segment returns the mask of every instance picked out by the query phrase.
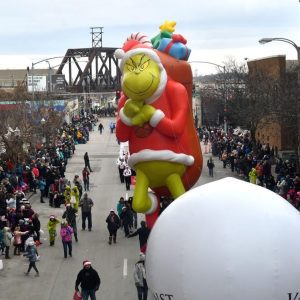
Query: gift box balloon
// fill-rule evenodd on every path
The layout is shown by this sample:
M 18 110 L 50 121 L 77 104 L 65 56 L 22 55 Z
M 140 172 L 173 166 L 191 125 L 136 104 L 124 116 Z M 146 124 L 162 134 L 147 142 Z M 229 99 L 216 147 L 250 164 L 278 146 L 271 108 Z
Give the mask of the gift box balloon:
M 174 34 L 173 33 L 172 38 L 162 38 L 159 45 L 158 50 L 168 54 L 177 59 L 182 60 L 188 60 L 191 50 L 186 46 L 186 42 L 187 42 L 185 38 L 178 34 Z

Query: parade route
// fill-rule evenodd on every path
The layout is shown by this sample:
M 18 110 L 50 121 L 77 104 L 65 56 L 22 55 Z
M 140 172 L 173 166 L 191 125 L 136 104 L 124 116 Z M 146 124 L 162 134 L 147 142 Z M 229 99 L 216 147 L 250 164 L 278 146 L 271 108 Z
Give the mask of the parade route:
M 126 195 L 125 185 L 120 183 L 116 162 L 119 154 L 119 147 L 115 135 L 110 133 L 109 124 L 114 118 L 103 118 L 104 131 L 101 136 L 97 130 L 90 132 L 90 141 L 86 144 L 76 145 L 75 155 L 69 160 L 65 176 L 72 182 L 75 174 L 81 175 L 84 164 L 83 153 L 88 152 L 93 171 L 90 176 L 90 189 L 89 196 L 94 200 L 94 206 L 92 210 L 93 222 L 92 231 L 81 231 L 81 214 L 80 210 L 77 218 L 78 238 L 78 243 L 73 240 L 73 257 L 64 259 L 61 238 L 57 235 L 54 247 L 49 246 L 47 226 L 48 219 L 51 214 L 56 215 L 60 220 L 65 208 L 53 208 L 49 206 L 47 198 L 45 203 L 39 203 L 39 191 L 30 198 L 33 209 L 40 215 L 41 227 L 44 233 L 41 237 L 42 245 L 38 248 L 41 259 L 37 264 L 41 276 L 37 278 L 32 274 L 27 277 L 23 276 L 28 264 L 27 258 L 11 255 L 12 259 L 6 261 L 2 255 L 4 268 L 0 273 L 0 300 L 17 300 L 27 298 L 34 300 L 49 300 L 72 299 L 77 274 L 82 267 L 82 262 L 87 259 L 91 261 L 93 266 L 98 272 L 101 279 L 101 285 L 99 290 L 96 294 L 97 298 L 107 300 L 130 300 L 137 299 L 136 290 L 133 279 L 133 267 L 139 256 L 139 243 L 137 237 L 129 239 L 124 237 L 124 232 L 119 230 L 116 244 L 108 245 L 108 233 L 105 221 L 110 209 L 115 209 L 119 198 Z M 204 154 L 204 165 L 202 175 L 197 184 L 199 185 L 228 176 L 232 176 L 229 168 L 223 169 L 222 162 L 215 158 L 214 178 L 209 177 L 206 163 L 211 154 Z M 144 215 L 139 215 L 138 226 Z M 131 196 L 133 192 L 132 188 L 127 195 Z

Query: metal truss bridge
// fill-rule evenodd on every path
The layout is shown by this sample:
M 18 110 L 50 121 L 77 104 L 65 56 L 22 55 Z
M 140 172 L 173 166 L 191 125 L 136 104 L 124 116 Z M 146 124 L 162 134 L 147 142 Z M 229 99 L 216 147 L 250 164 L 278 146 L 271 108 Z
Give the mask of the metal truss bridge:
M 66 88 L 67 92 L 81 93 L 82 92 L 110 92 L 120 90 L 120 85 L 121 73 L 118 64 L 118 60 L 114 56 L 115 48 L 97 47 L 97 44 L 96 47 L 88 48 L 68 49 L 59 67 L 56 72 L 56 74 L 65 74 Z

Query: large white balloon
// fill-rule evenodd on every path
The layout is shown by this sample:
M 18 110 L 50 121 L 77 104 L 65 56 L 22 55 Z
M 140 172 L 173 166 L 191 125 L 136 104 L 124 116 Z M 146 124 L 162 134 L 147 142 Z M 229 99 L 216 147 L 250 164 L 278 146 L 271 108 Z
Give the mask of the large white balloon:
M 154 294 L 154 298 L 158 300 L 224 300 L 285 300 L 300 299 L 300 213 L 285 200 L 276 194 L 264 188 L 232 178 L 226 178 L 199 187 L 189 191 L 172 203 L 157 220 L 149 238 L 146 259 L 146 265 L 148 285 Z

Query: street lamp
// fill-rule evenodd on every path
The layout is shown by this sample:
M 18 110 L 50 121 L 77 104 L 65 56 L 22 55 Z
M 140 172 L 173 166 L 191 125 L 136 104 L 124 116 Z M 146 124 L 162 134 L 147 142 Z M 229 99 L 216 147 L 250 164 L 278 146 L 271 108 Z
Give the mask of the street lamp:
M 51 88 L 51 69 L 50 62 L 47 60 L 44 62 L 48 63 L 49 70 L 48 75 L 49 79 L 48 77 L 48 92 L 50 93 L 52 89 Z
M 40 60 L 36 62 L 32 62 L 31 69 L 31 75 L 32 83 L 31 81 L 32 87 L 32 100 L 34 100 L 35 94 L 34 96 L 35 92 L 34 75 L 34 66 L 38 64 L 43 62 L 47 62 L 49 66 L 49 74 L 50 72 L 50 65 L 49 60 L 61 58 L 80 58 L 80 56 L 54 56 L 56 57 L 52 57 Z M 27 70 L 29 70 L 29 67 L 27 67 Z
M 210 62 L 204 61 L 191 61 L 188 63 L 197 63 L 208 64 L 213 65 L 222 69 L 223 70 L 224 78 L 224 114 L 224 131 L 226 135 L 228 130 L 227 117 L 227 91 L 226 74 L 226 66 L 217 64 L 217 63 Z

